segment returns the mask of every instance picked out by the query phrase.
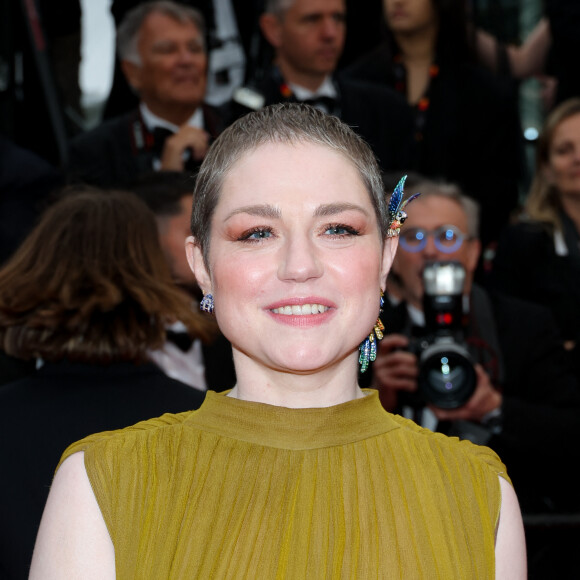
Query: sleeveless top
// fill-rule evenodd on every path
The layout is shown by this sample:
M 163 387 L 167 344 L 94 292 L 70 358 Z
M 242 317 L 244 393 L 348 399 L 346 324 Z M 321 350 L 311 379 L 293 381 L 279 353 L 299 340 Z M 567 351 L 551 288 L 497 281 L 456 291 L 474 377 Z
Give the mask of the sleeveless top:
M 117 578 L 210 579 L 384 579 L 396 578 L 481 579 L 494 577 L 494 543 L 501 502 L 498 474 L 508 480 L 504 466 L 492 450 L 429 431 L 401 417 L 385 412 L 374 390 L 365 390 L 366 397 L 327 408 L 292 409 L 234 399 L 210 390 L 200 410 L 152 419 L 125 429 L 93 435 L 69 447 L 61 459 L 84 450 L 87 473 L 114 546 Z

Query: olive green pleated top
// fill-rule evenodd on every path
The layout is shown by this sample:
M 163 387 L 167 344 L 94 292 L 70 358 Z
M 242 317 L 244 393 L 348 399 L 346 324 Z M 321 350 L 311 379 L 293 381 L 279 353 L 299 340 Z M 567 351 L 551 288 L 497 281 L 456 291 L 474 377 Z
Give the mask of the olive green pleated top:
M 150 420 L 122 430 L 93 435 L 69 447 L 62 458 L 84 450 L 87 473 L 114 545 L 117 579 L 361 579 L 396 578 L 481 579 L 494 577 L 494 537 L 501 501 L 498 475 L 507 478 L 503 464 L 491 450 L 431 432 L 383 410 L 375 391 L 365 391 L 368 396 L 328 408 L 290 409 L 229 398 L 223 393 L 209 392 L 200 410 Z

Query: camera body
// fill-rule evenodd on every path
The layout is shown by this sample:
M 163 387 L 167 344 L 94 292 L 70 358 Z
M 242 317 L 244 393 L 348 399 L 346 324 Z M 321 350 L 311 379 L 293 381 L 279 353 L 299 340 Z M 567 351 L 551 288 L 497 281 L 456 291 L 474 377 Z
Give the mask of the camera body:
M 423 272 L 424 292 L 423 301 L 426 329 L 426 335 L 411 342 L 409 350 L 417 355 L 419 368 L 418 383 L 419 392 L 425 401 L 440 408 L 451 409 L 460 407 L 468 401 L 476 387 L 476 375 L 473 361 L 464 338 L 464 326 L 463 293 L 465 278 L 465 270 L 460 263 L 451 261 L 430 263 L 426 265 Z

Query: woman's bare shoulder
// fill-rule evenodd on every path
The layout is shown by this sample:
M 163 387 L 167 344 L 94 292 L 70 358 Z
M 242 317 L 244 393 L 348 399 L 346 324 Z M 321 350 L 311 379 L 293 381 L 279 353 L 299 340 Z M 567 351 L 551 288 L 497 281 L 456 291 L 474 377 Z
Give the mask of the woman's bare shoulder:
M 115 567 L 114 548 L 87 475 L 84 463 L 84 453 L 80 452 L 72 455 L 63 462 L 57 472 L 52 485 L 41 522 L 33 556 L 30 575 L 31 580 L 39 578 L 46 580 L 68 577 L 72 578 L 99 579 L 115 578 Z

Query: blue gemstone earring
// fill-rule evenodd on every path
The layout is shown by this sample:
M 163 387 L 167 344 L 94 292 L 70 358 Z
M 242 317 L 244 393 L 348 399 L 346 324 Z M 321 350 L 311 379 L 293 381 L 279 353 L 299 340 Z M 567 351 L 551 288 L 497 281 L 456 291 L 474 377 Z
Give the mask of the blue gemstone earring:
M 200 310 L 208 313 L 213 314 L 214 312 L 214 299 L 212 293 L 208 293 L 203 296 L 203 298 L 200 303 Z
M 380 296 L 380 307 L 379 316 L 373 328 L 368 336 L 359 346 L 360 355 L 359 356 L 359 363 L 361 366 L 361 373 L 365 372 L 369 366 L 369 362 L 373 362 L 376 360 L 377 352 L 377 342 L 383 338 L 383 332 L 385 328 L 380 318 L 380 314 L 382 313 L 384 304 L 384 295 L 381 289 Z

